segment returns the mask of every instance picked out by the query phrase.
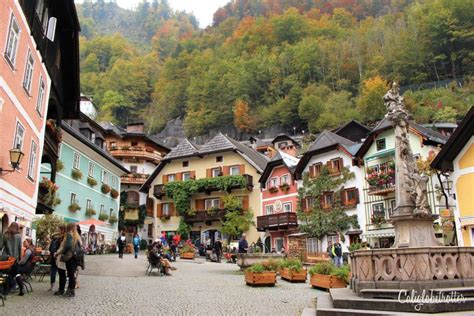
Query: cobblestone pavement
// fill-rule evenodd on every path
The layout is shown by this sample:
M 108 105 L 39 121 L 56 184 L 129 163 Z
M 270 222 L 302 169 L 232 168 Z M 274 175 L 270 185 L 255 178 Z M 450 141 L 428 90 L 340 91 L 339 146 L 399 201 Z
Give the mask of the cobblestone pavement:
M 136 259 L 131 255 L 125 255 L 125 259 L 119 259 L 114 255 L 86 256 L 86 268 L 79 277 L 80 285 L 75 298 L 55 297 L 49 290 L 49 279 L 42 282 L 32 281 L 34 292 L 26 294 L 22 298 L 15 294 L 8 296 L 4 307 L 0 307 L 0 315 L 155 315 L 300 315 L 304 307 L 312 307 L 318 291 L 310 288 L 309 284 L 288 283 L 279 279 L 275 287 L 265 287 L 253 288 L 245 285 L 244 277 L 236 265 L 224 263 L 212 263 L 199 259 L 193 261 L 179 260 L 172 264 L 178 268 L 171 277 L 161 276 L 145 276 L 146 261 L 143 255 Z

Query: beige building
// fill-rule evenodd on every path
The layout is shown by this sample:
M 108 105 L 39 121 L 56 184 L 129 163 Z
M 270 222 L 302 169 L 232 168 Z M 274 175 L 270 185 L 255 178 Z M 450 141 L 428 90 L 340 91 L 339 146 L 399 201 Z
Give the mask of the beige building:
M 253 221 L 256 222 L 257 215 L 261 213 L 261 194 L 258 180 L 269 159 L 256 151 L 220 133 L 207 143 L 199 147 L 185 139 L 167 155 L 163 159 L 141 189 L 142 192 L 147 192 L 152 201 L 155 212 L 155 232 L 166 232 L 168 237 L 174 234 L 182 221 L 190 226 L 190 237 L 194 242 L 198 240 L 203 241 L 209 237 L 212 243 L 218 237 L 228 241 L 228 236 L 223 235 L 221 231 L 222 223 L 225 219 L 226 211 L 223 207 L 222 197 L 228 193 L 241 199 L 243 209 L 250 209 L 253 214 Z M 194 181 L 199 179 L 220 177 L 224 180 L 231 176 L 241 176 L 245 181 L 245 185 L 231 185 L 226 193 L 215 187 L 209 187 L 190 196 L 189 203 L 189 209 L 180 212 L 176 209 L 174 200 L 166 196 L 165 187 L 167 183 L 175 181 Z M 260 235 L 253 224 L 250 228 L 246 233 L 249 243 L 256 242 Z

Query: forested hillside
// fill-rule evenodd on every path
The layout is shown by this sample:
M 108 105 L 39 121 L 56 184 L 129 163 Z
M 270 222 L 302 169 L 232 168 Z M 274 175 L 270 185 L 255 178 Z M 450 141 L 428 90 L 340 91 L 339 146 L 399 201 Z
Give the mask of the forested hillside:
M 472 84 L 467 83 L 473 72 L 474 16 L 470 1 L 454 0 L 413 1 L 407 0 L 327 0 L 299 1 L 237 0 L 218 10 L 214 16 L 214 26 L 198 31 L 194 18 L 186 14 L 173 12 L 166 1 L 156 1 L 149 4 L 142 4 L 133 12 L 118 8 L 114 3 L 87 3 L 79 8 L 84 36 L 81 41 L 82 92 L 91 96 L 100 108 L 102 118 L 122 124 L 137 119 L 145 120 L 150 131 L 159 131 L 169 119 L 183 115 L 186 134 L 199 135 L 223 125 L 233 125 L 243 131 L 251 131 L 275 124 L 313 131 L 334 127 L 351 118 L 366 122 L 381 118 L 385 110 L 380 98 L 386 90 L 387 81 L 396 80 L 405 85 L 463 77 L 466 83 L 463 88 L 453 86 L 447 89 L 426 90 L 405 93 L 406 104 L 419 122 L 452 121 L 464 114 L 473 101 Z M 116 13 L 107 13 L 110 7 L 115 7 Z

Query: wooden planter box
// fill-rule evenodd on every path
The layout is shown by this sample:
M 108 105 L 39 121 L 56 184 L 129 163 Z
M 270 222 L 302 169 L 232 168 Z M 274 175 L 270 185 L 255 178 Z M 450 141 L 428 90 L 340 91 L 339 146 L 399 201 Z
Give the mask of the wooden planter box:
M 285 268 L 280 270 L 280 274 L 281 278 L 287 281 L 292 282 L 305 282 L 307 277 L 307 270 L 303 268 L 300 272 L 293 271 L 287 268 Z
M 347 285 L 344 279 L 342 279 L 336 276 L 329 275 L 313 274 L 310 279 L 310 283 L 312 287 L 316 287 L 328 289 L 333 288 L 345 288 Z
M 252 286 L 274 286 L 276 282 L 276 272 L 272 271 L 267 271 L 260 273 L 254 273 L 246 270 L 245 275 L 245 280 L 247 285 Z
M 180 254 L 180 258 L 183 259 L 194 259 L 195 255 L 195 253 L 193 252 L 187 252 Z

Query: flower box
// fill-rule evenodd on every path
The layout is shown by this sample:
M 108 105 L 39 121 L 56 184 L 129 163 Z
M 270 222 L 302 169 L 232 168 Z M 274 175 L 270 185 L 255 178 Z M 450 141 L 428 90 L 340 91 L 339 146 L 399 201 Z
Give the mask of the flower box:
M 180 256 L 181 259 L 188 259 L 193 260 L 195 256 L 195 253 L 193 252 L 183 252 L 185 253 L 181 253 Z
M 323 289 L 338 288 L 345 288 L 347 285 L 346 281 L 343 279 L 333 275 L 313 274 L 310 279 L 310 283 L 312 287 L 325 288 Z
M 276 282 L 276 273 L 275 271 L 271 271 L 257 272 L 246 271 L 245 274 L 245 281 L 247 285 L 252 286 L 260 285 L 261 286 L 274 286 Z
M 302 282 L 302 283 L 306 282 L 307 274 L 307 270 L 305 269 L 301 269 L 300 271 L 296 271 L 288 268 L 284 268 L 280 270 L 280 274 L 281 278 L 287 281 L 292 282 Z
M 268 190 L 269 192 L 273 194 L 273 193 L 277 193 L 279 189 L 277 188 L 279 187 L 269 187 Z

